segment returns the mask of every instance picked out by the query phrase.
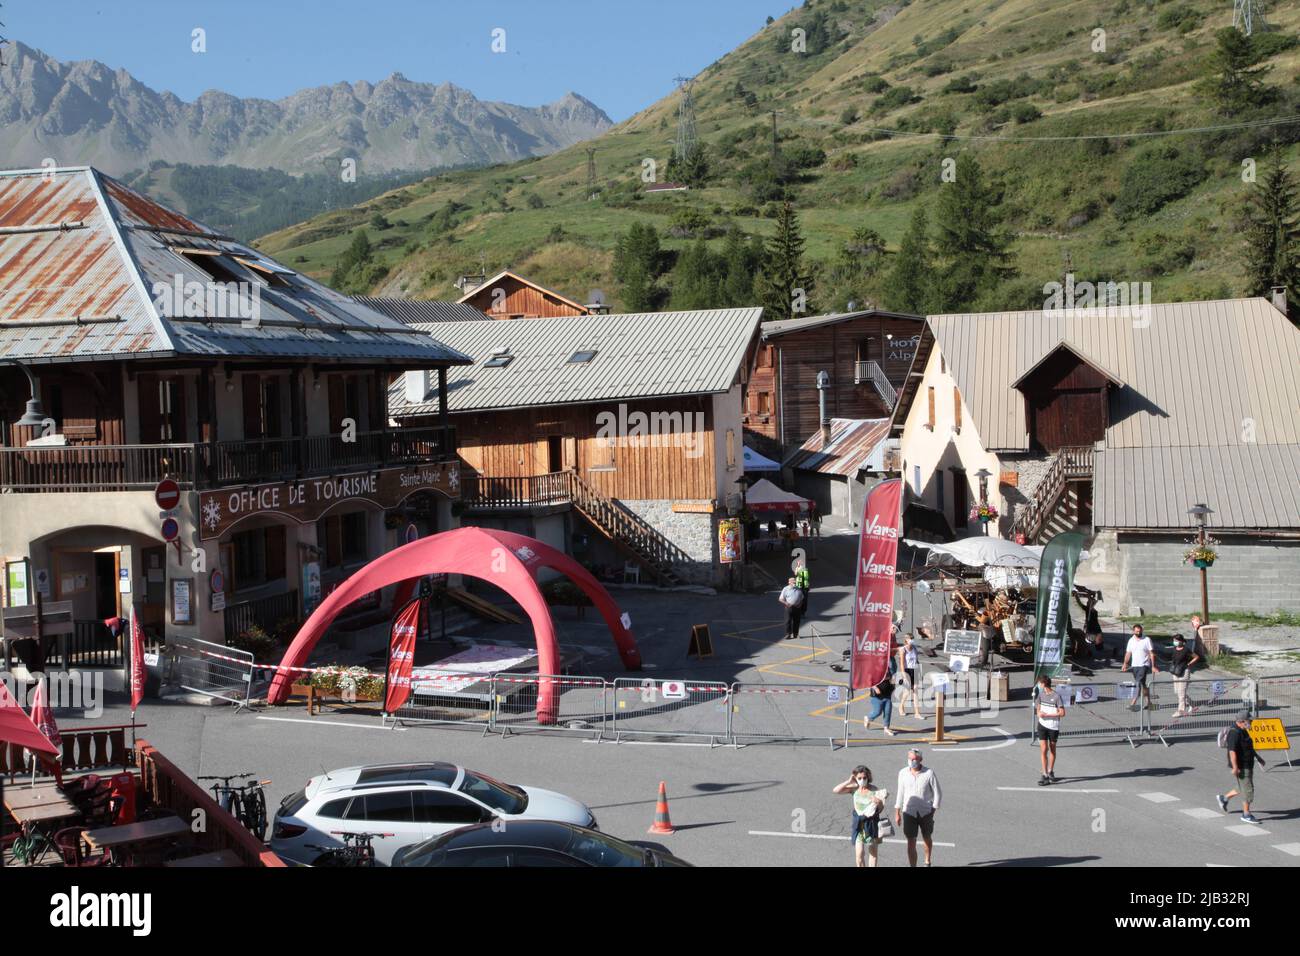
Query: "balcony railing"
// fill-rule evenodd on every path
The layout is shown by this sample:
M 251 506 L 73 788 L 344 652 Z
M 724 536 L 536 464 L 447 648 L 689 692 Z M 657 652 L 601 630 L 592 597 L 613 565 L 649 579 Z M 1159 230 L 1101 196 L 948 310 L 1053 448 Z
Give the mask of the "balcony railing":
M 171 477 L 184 487 L 197 488 L 291 480 L 301 477 L 336 473 L 361 468 L 424 463 L 454 454 L 454 433 L 435 427 L 358 432 L 345 438 L 342 433 L 311 436 L 165 445 L 92 445 L 0 447 L 0 490 L 12 492 L 58 492 L 152 490 L 163 477 Z
M 885 373 L 878 363 L 874 361 L 857 361 L 855 365 L 855 384 L 870 383 L 883 401 L 892 409 L 897 402 L 897 392 Z
M 509 477 L 467 476 L 462 477 L 462 501 L 468 509 L 498 509 L 527 508 L 555 504 L 568 504 L 572 497 L 570 473 L 565 471 L 534 476 Z

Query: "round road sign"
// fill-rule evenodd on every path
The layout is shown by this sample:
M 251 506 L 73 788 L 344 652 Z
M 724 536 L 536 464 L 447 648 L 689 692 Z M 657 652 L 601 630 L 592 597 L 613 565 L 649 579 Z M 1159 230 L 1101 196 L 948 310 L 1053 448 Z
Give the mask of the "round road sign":
M 176 539 L 179 534 L 179 525 L 175 518 L 167 518 L 162 522 L 161 529 L 161 533 L 165 541 L 170 542 Z
M 165 511 L 177 507 L 180 501 L 180 490 L 176 481 L 166 477 L 158 483 L 155 489 L 155 500 L 159 508 Z
M 224 575 L 220 569 L 214 569 L 210 575 L 210 590 L 215 593 L 224 592 Z

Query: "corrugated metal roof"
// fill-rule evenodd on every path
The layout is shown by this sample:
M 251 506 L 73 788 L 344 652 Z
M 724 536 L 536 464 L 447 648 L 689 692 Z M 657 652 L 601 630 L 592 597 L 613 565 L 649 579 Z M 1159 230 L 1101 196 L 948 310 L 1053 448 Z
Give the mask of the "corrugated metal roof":
M 888 436 L 890 419 L 846 419 L 832 418 L 830 443 L 823 447 L 821 428 L 817 429 L 803 444 L 786 458 L 782 466 L 825 474 L 854 477 L 867 462 L 878 444 Z
M 1053 350 L 1064 345 L 1126 384 L 1111 391 L 1109 424 L 1097 459 L 1094 523 L 1101 528 L 1186 528 L 1188 507 L 1201 500 L 1215 509 L 1214 526 L 1241 528 L 1300 528 L 1300 332 L 1264 298 L 1153 304 L 1137 317 L 1127 308 L 1061 310 L 932 316 L 928 320 L 985 448 L 997 451 L 1027 451 L 1029 446 L 1024 397 L 1012 385 Z
M 1127 384 L 1113 394 L 1107 447 L 1216 446 L 1240 444 L 1245 421 L 1254 421 L 1255 442 L 1266 444 L 1300 443 L 1300 332 L 1263 298 L 1150 305 L 1148 314 L 1137 320 L 1128 309 L 1057 310 L 932 316 L 928 319 L 986 448 L 997 450 L 1028 450 L 1029 441 L 1023 396 L 1011 385 L 1062 343 Z
M 761 307 L 680 312 L 592 315 L 521 321 L 488 320 L 420 325 L 449 346 L 472 357 L 475 364 L 448 372 L 449 412 L 726 392 L 736 382 L 740 366 L 760 320 Z M 436 413 L 436 397 L 419 404 L 406 403 L 403 383 L 399 381 L 389 390 L 390 414 L 401 417 Z M 514 357 L 505 366 L 488 368 L 483 363 L 504 348 Z M 580 350 L 597 353 L 588 363 L 571 363 L 569 359 Z
M 349 299 L 137 193 L 88 167 L 0 172 L 0 227 L 15 231 L 0 232 L 0 358 L 40 362 L 174 355 L 309 358 L 319 360 L 366 360 L 464 362 L 469 360 L 430 337 Z M 161 316 L 153 298 L 157 287 L 191 282 L 210 287 L 214 279 L 173 247 L 206 249 L 221 253 L 221 263 L 256 292 L 261 312 L 255 325 L 203 313 L 193 317 Z M 264 272 L 236 262 L 236 256 L 259 261 L 278 281 L 268 283 Z
M 776 320 L 763 323 L 761 331 L 764 339 L 825 325 L 829 325 L 875 315 L 900 319 L 912 319 L 919 323 L 924 321 L 924 317 L 916 315 L 890 312 L 872 309 L 843 313 L 835 313 L 784 320 Z
M 406 325 L 452 321 L 483 321 L 484 313 L 466 303 L 438 300 L 412 300 L 386 297 L 352 296 L 353 300 Z
M 1241 444 L 1235 446 L 1203 447 L 1110 448 L 1098 452 L 1095 458 L 1094 523 L 1103 527 L 1142 529 L 1154 528 L 1186 530 L 1196 522 L 1186 513 L 1194 504 L 1205 503 L 1215 512 L 1206 521 L 1211 528 L 1251 529 L 1300 527 L 1300 446 Z

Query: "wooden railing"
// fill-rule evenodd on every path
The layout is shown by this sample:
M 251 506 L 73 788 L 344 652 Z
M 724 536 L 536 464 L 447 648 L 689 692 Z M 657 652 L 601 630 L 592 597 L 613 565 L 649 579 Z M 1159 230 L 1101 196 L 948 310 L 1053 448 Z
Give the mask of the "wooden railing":
M 288 618 L 297 618 L 299 613 L 298 591 L 294 589 L 284 593 L 228 605 L 224 612 L 224 633 L 227 646 L 242 632 L 255 625 L 260 626 L 269 633 L 273 631 L 276 624 Z
M 663 583 L 676 583 L 680 580 L 672 570 L 673 564 L 690 563 L 690 556 L 675 545 L 657 529 L 618 502 L 601 494 L 588 485 L 577 473 L 569 472 L 573 505 L 600 530 L 617 543 L 629 549 L 658 576 Z
M 126 733 L 131 729 L 129 725 L 106 725 L 102 726 L 60 728 L 62 751 L 58 759 L 60 768 L 64 773 L 91 770 L 128 769 L 132 761 Z M 11 744 L 0 744 L 0 775 L 14 776 L 32 772 L 26 769 L 24 748 Z M 36 762 L 36 777 L 49 776 L 48 766 Z M 146 726 L 140 723 L 136 729 Z
M 1018 512 L 1014 524 L 1014 532 L 1024 535 L 1026 543 L 1032 543 L 1052 515 L 1070 480 L 1090 479 L 1093 474 L 1093 446 L 1068 446 L 1060 448 L 1050 466 L 1047 474 L 1037 487 L 1027 506 Z
M 92 445 L 0 447 L 0 489 L 16 492 L 55 492 L 152 490 L 163 477 L 173 477 L 182 487 L 193 488 L 279 481 L 371 467 L 425 463 L 454 453 L 454 438 L 437 427 L 364 431 L 345 437 L 343 433 L 294 437 L 161 445 Z
M 855 384 L 870 382 L 885 403 L 892 409 L 897 404 L 897 392 L 885 373 L 878 363 L 873 360 L 859 361 L 855 363 Z
M 534 476 L 494 477 L 478 475 L 467 475 L 462 478 L 462 501 L 466 507 L 473 509 L 499 509 L 520 508 L 571 503 L 572 493 L 569 480 L 571 472 L 558 472 Z
M 135 749 L 135 762 L 140 772 L 142 786 L 154 803 L 172 810 L 184 821 L 202 820 L 205 826 L 195 829 L 193 840 L 205 851 L 231 850 L 247 866 L 283 867 L 284 863 L 229 813 L 221 808 L 209 794 L 146 741 L 140 740 Z

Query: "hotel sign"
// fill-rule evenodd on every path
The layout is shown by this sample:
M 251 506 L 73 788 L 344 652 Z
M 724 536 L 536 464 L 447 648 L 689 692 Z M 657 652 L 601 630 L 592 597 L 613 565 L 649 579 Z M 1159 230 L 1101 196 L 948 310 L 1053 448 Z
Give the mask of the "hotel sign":
M 342 475 L 306 478 L 300 480 L 201 492 L 199 498 L 199 530 L 202 541 L 218 538 L 245 518 L 259 516 L 284 516 L 305 524 L 318 519 L 336 507 L 368 503 L 385 509 L 395 507 L 414 493 L 432 491 L 454 499 L 459 497 L 459 463 L 453 461 L 366 471 Z

